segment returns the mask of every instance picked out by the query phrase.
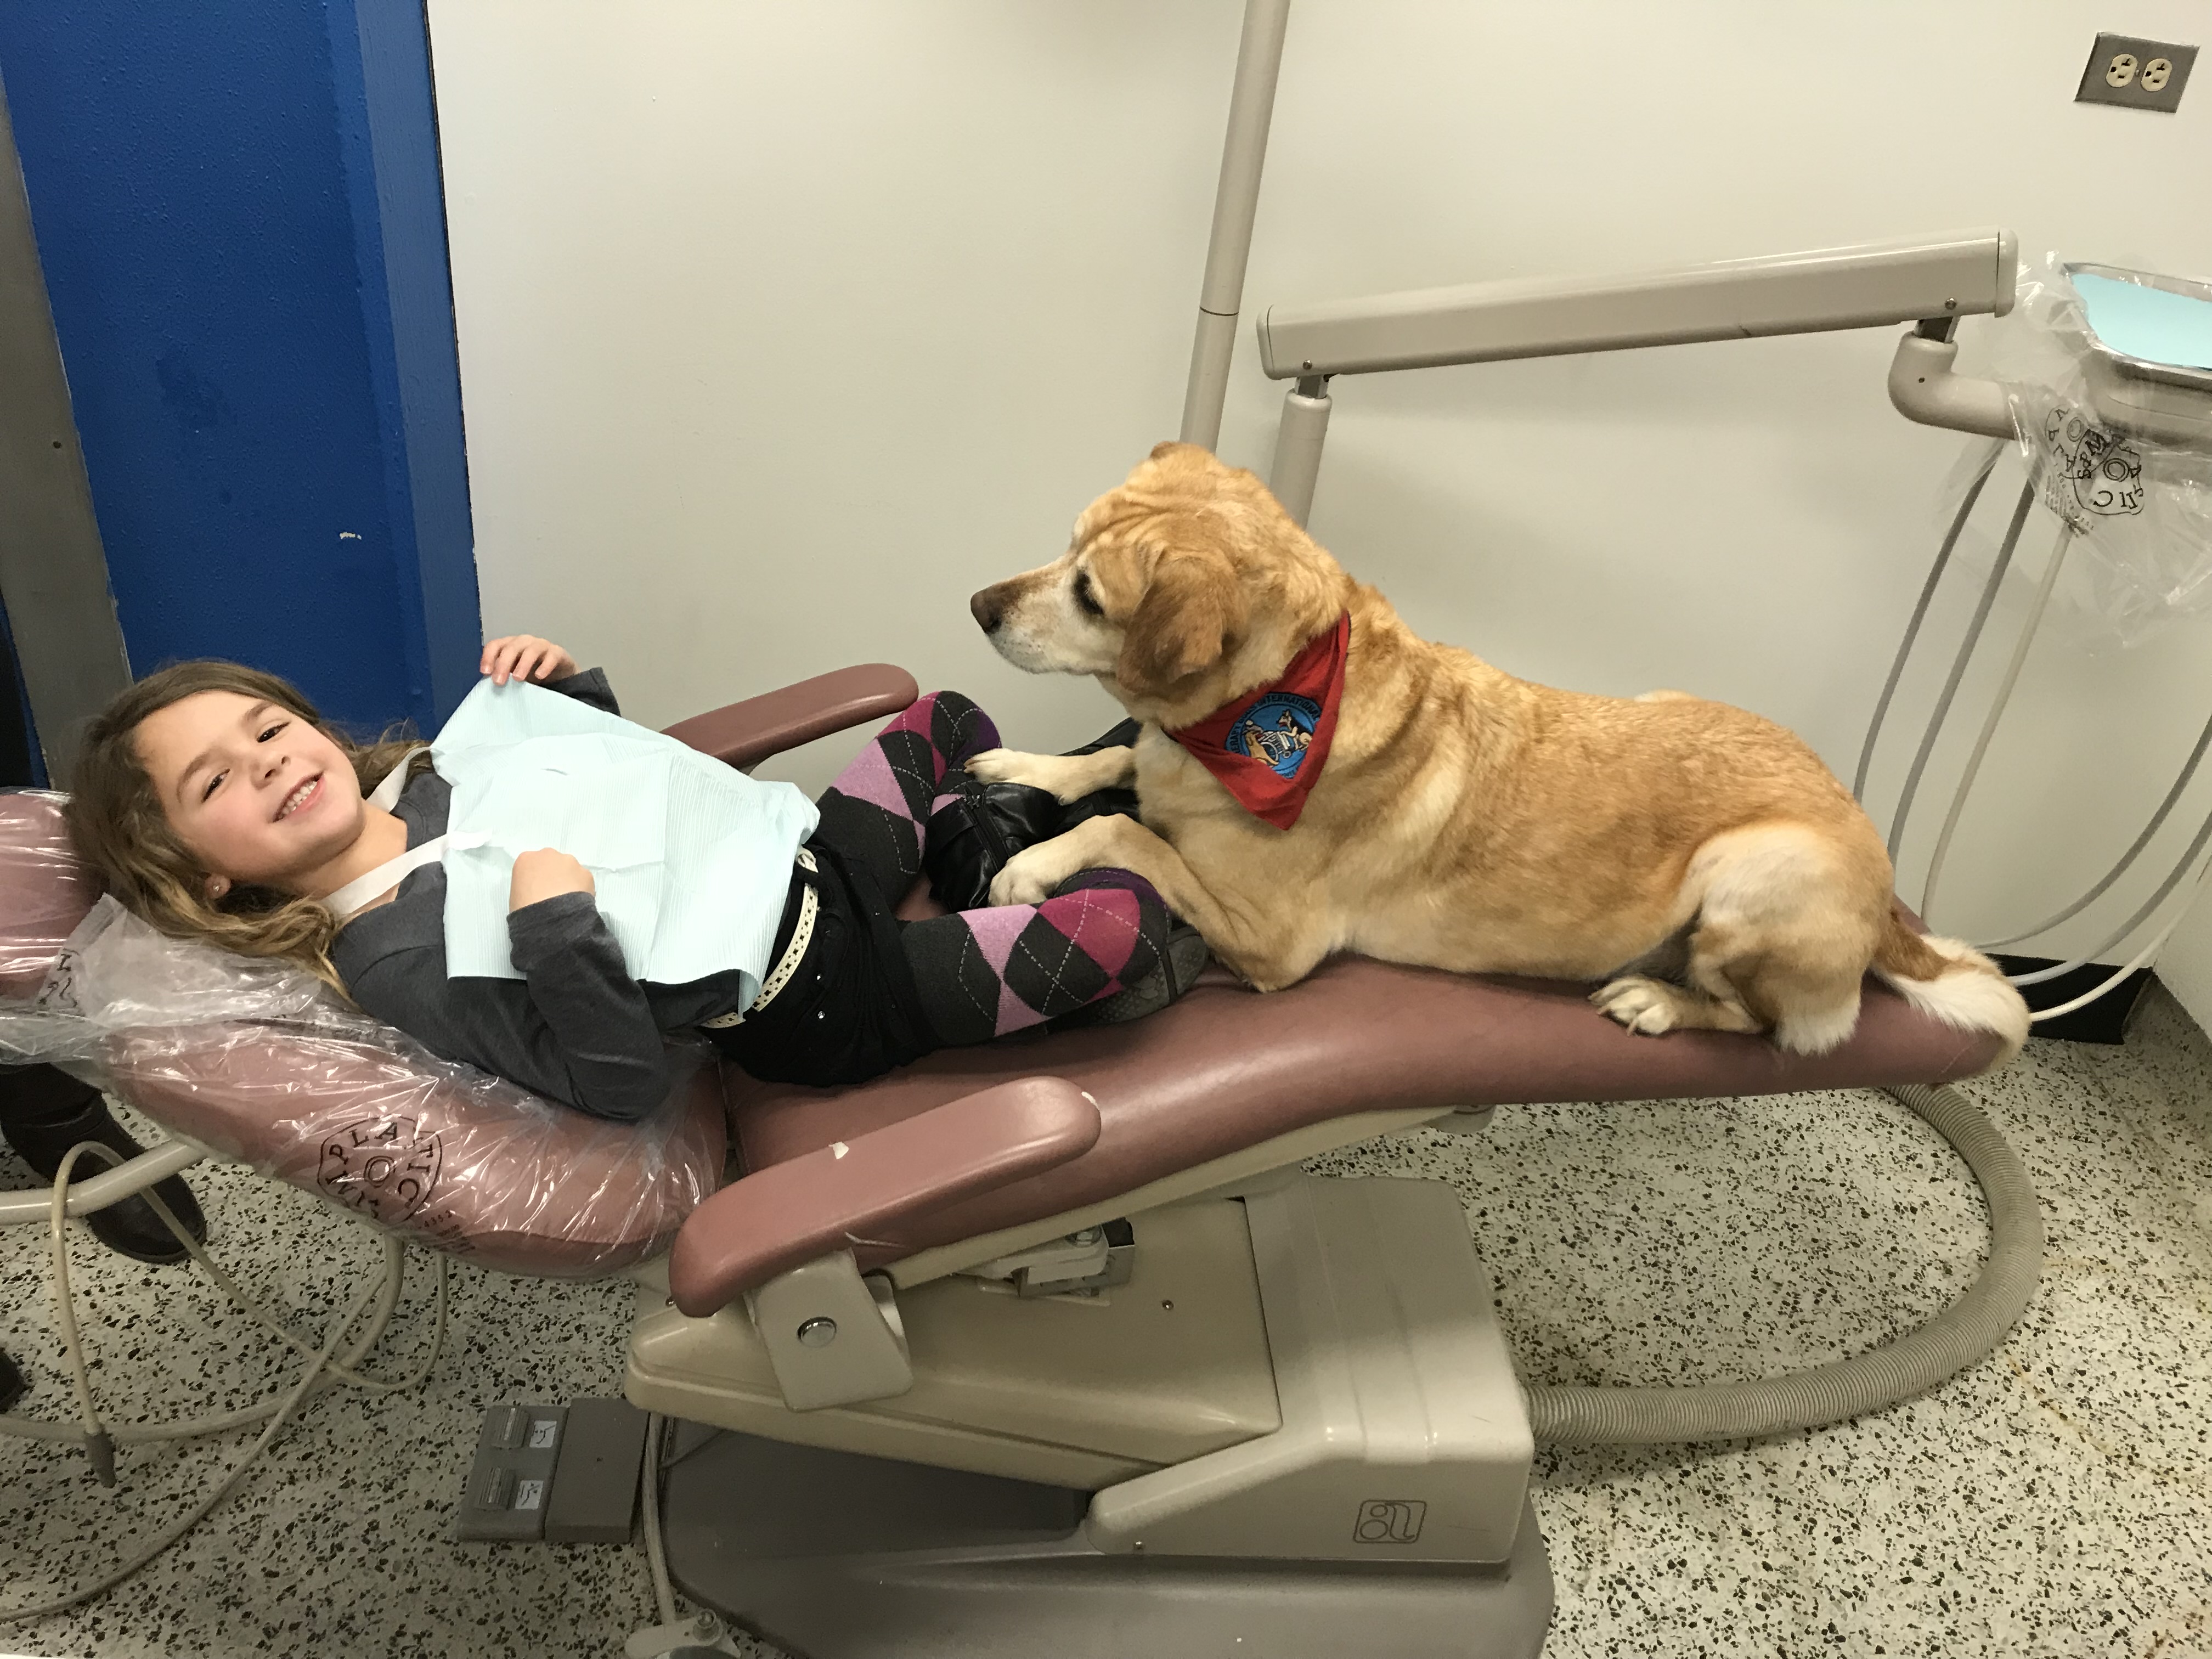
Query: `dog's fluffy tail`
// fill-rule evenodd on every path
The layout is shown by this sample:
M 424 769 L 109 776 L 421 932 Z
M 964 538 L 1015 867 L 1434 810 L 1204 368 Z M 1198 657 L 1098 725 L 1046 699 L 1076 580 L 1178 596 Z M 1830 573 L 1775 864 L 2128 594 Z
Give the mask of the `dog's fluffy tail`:
M 2018 1054 L 2030 1030 L 2030 1010 L 2020 993 L 1987 957 L 1960 941 L 1917 934 L 1893 912 L 1872 963 L 1875 974 L 1920 1012 L 1957 1029 L 1995 1033 L 2006 1045 L 1996 1064 L 2002 1065 Z

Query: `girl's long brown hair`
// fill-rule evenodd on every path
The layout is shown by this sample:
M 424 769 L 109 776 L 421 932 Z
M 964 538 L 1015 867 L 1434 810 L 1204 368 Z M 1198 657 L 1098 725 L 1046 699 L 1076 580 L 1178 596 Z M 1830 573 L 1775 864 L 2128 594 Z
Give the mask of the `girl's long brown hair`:
M 324 902 L 267 887 L 235 884 L 219 902 L 208 896 L 209 871 L 178 836 L 137 750 L 137 727 L 155 712 L 204 691 L 233 692 L 275 705 L 319 728 L 348 755 L 364 796 L 398 763 L 413 741 L 397 732 L 362 745 L 329 725 L 298 689 L 276 676 L 224 660 L 194 660 L 170 665 L 136 683 L 89 724 L 75 770 L 64 817 L 76 852 L 104 878 L 108 890 L 130 910 L 171 937 L 204 940 L 246 955 L 291 962 L 343 992 L 328 954 L 337 923 Z

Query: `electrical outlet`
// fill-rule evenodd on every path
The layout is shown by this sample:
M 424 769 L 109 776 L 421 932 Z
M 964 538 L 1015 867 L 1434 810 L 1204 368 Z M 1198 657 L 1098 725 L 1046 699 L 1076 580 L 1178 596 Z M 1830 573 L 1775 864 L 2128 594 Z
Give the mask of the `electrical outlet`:
M 2176 112 L 2197 53 L 2197 47 L 2109 33 L 2098 34 L 2076 94 L 2075 100 L 2166 112 Z

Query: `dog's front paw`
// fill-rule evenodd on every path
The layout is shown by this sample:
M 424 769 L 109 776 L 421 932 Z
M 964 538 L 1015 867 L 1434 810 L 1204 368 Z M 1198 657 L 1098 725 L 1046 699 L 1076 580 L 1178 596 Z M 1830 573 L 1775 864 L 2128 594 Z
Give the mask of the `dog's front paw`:
M 1059 757 L 1034 755 L 1002 748 L 981 752 L 969 757 L 963 764 L 968 777 L 984 783 L 1006 782 L 1038 787 L 1050 787 L 1048 779 L 1051 762 Z
M 1063 836 L 1023 850 L 1008 861 L 991 884 L 988 897 L 992 906 L 1040 903 L 1075 871 L 1067 863 L 1064 844 L 1069 838 Z
M 1006 782 L 1046 790 L 1066 805 L 1097 789 L 1126 781 L 1127 750 L 1121 749 L 1081 756 L 1037 755 L 1001 749 L 981 752 L 963 763 L 969 778 L 987 783 Z
M 1659 1036 L 1679 1024 L 1679 993 L 1674 987 L 1648 978 L 1632 976 L 1611 981 L 1590 994 L 1589 1000 L 1604 1013 L 1635 1034 Z

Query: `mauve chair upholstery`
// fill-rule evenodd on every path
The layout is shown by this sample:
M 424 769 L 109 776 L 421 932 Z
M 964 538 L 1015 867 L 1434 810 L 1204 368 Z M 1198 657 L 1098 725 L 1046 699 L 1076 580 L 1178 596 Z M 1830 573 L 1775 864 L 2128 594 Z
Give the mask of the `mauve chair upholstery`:
M 1152 1182 L 1322 1121 L 1353 1113 L 1507 1103 L 1741 1096 L 1954 1080 L 1984 1070 L 1999 1054 L 1998 1039 L 1945 1027 L 1869 981 L 1855 1036 L 1826 1056 L 1789 1056 L 1763 1037 L 1701 1031 L 1634 1036 L 1591 1007 L 1580 984 L 1466 976 L 1348 957 L 1333 960 L 1297 987 L 1261 996 L 1214 972 L 1170 1009 L 1129 1024 L 1008 1037 L 982 1047 L 941 1050 L 872 1083 L 832 1090 L 758 1083 L 732 1070 L 726 1081 L 741 1164 L 764 1170 L 893 1126 L 969 1094 L 1024 1078 L 1064 1079 L 1095 1101 L 1102 1125 L 1096 1143 L 1082 1155 L 993 1190 L 876 1221 L 860 1255 L 864 1267 L 1114 1199 Z

